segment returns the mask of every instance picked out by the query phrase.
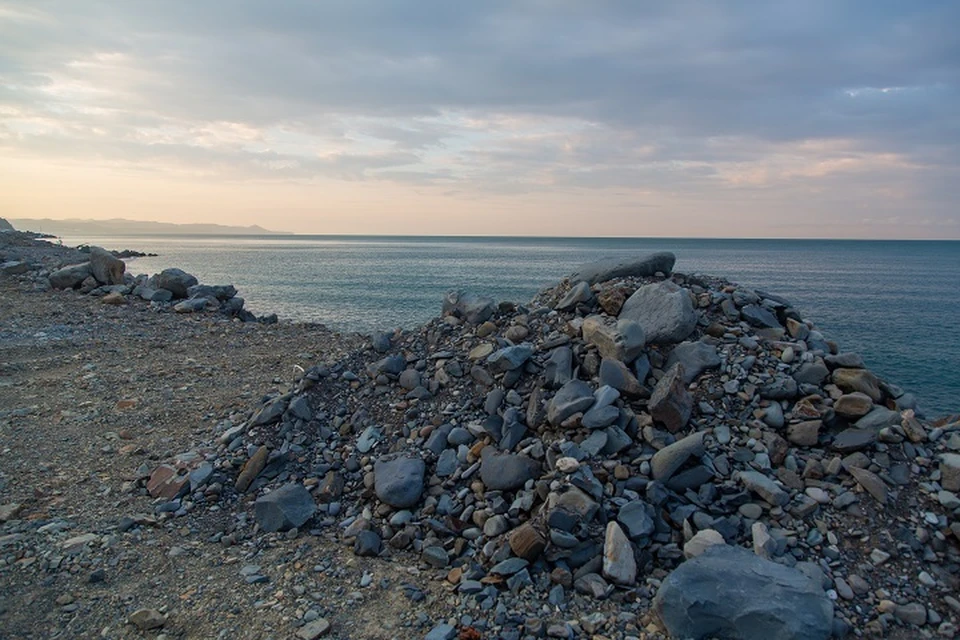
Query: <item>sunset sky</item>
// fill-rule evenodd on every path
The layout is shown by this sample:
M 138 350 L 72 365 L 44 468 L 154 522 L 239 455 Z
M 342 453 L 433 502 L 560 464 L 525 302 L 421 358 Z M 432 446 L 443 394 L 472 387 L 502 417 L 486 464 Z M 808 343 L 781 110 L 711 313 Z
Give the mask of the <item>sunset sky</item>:
M 0 217 L 110 218 L 251 225 L 305 233 L 782 237 L 960 238 L 960 1 L 635 2 L 544 0 L 463 2 L 452 0 L 248 1 L 0 0 Z

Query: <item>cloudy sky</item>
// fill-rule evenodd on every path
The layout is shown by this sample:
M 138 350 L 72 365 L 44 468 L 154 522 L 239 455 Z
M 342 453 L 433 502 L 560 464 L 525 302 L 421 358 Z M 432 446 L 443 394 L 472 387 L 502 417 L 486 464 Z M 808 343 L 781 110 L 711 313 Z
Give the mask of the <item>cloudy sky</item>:
M 772 237 L 960 237 L 960 1 L 810 0 L 748 2 L 533 0 L 465 2 L 446 0 L 254 1 L 0 0 L 0 214 L 7 217 L 110 218 L 239 224 L 310 233 L 478 234 Z

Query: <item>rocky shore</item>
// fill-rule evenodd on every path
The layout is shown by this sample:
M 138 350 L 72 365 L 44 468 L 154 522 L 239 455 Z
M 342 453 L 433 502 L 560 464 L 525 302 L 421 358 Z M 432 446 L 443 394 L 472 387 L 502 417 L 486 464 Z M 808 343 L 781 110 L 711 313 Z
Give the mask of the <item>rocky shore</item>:
M 960 577 L 960 418 L 924 418 L 915 397 L 876 377 L 857 354 L 844 352 L 778 294 L 748 290 L 718 278 L 675 273 L 672 254 L 586 265 L 527 304 L 495 301 L 474 293 L 450 292 L 439 317 L 417 329 L 365 337 L 336 335 L 318 327 L 251 317 L 231 286 L 205 286 L 178 270 L 131 278 L 119 258 L 95 248 L 80 256 L 14 243 L 0 247 L 3 293 L 0 433 L 11 465 L 0 472 L 0 625 L 10 637 L 491 638 L 702 638 L 955 637 L 960 611 L 956 594 Z M 71 320 L 50 325 L 51 310 Z

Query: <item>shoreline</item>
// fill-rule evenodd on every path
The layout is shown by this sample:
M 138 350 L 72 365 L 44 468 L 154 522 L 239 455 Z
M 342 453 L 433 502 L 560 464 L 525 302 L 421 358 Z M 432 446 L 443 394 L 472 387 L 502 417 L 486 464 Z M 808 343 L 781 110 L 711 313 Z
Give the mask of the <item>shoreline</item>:
M 911 638 L 917 626 L 942 635 L 955 629 L 956 612 L 949 595 L 957 586 L 957 507 L 951 452 L 960 422 L 918 420 L 909 402 L 818 333 L 780 298 L 743 289 L 717 278 L 672 274 L 672 261 L 625 272 L 580 272 L 587 282 L 564 281 L 524 306 L 462 293 L 445 300 L 443 315 L 417 328 L 359 339 L 332 357 L 302 362 L 274 380 L 274 391 L 257 403 L 262 387 L 241 403 L 212 412 L 202 430 L 181 435 L 183 448 L 145 460 L 123 493 L 153 513 L 135 522 L 121 537 L 157 526 L 171 530 L 228 513 L 234 523 L 195 547 L 198 558 L 243 549 L 291 549 L 306 540 L 387 583 L 357 578 L 390 606 L 401 626 L 387 632 L 412 637 L 460 631 L 519 638 L 535 629 L 577 638 L 603 631 L 608 638 L 657 637 L 676 622 L 655 596 L 679 569 L 739 545 L 766 563 L 818 579 L 823 586 L 815 606 L 830 602 L 830 619 L 804 607 L 798 617 L 821 629 Z M 278 331 L 309 344 L 299 323 L 240 323 L 215 313 L 155 314 L 142 302 L 115 308 L 67 293 L 41 294 L 110 321 L 154 320 L 165 327 L 241 336 Z M 290 632 L 314 632 L 355 637 L 349 612 L 302 601 Z M 284 578 L 251 555 L 239 579 L 249 589 L 268 589 L 274 579 L 309 592 L 307 567 Z M 176 632 L 192 614 L 161 594 L 154 618 Z M 922 536 L 904 550 L 887 525 L 891 516 Z M 399 566 L 421 578 L 412 590 L 388 579 Z M 24 546 L 35 530 L 13 518 L 0 533 L 20 527 Z M 920 585 L 887 583 L 885 577 L 922 574 Z M 100 554 L 91 540 L 79 544 L 79 558 Z M 328 345 L 350 339 L 317 327 Z M 547 616 L 538 607 L 546 600 L 561 610 Z M 142 334 L 166 344 L 163 334 L 144 327 Z M 316 573 L 337 580 L 334 564 Z M 226 585 L 239 581 L 228 573 L 217 578 Z M 30 415 L 0 417 L 14 425 Z M 653 319 L 646 296 L 658 301 Z M 496 615 L 501 606 L 522 616 Z M 382 637 L 368 628 L 361 637 Z

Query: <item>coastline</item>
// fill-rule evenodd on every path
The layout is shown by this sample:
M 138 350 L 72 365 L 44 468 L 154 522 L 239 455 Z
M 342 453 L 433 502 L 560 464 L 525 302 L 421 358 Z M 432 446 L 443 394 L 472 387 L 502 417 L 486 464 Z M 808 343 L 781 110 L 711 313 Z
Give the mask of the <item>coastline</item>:
M 891 389 L 870 381 L 869 372 L 792 314 L 788 304 L 712 279 L 651 274 L 598 281 L 598 291 L 566 281 L 528 305 L 500 305 L 476 296 L 448 300 L 446 315 L 417 328 L 361 341 L 313 327 L 322 339 L 304 335 L 305 325 L 240 323 L 221 313 L 152 313 L 145 301 L 114 308 L 72 293 L 21 292 L 25 274 L 7 275 L 5 299 L 29 300 L 16 312 L 38 327 L 35 293 L 83 315 L 117 328 L 135 317 L 154 320 L 133 333 L 165 350 L 183 349 L 190 339 L 176 332 L 187 326 L 222 355 L 222 364 L 175 365 L 191 355 L 189 347 L 162 365 L 177 383 L 214 377 L 227 365 L 237 336 L 279 331 L 291 342 L 272 342 L 236 377 L 258 377 L 260 387 L 213 408 L 194 397 L 180 418 L 204 415 L 202 428 L 179 433 L 176 451 L 162 445 L 163 430 L 150 429 L 149 445 L 121 454 L 105 483 L 125 504 L 149 513 L 118 534 L 116 526 L 87 520 L 96 538 L 74 543 L 77 561 L 52 571 L 90 600 L 78 582 L 108 554 L 107 536 L 125 540 L 158 526 L 170 565 L 214 560 L 222 551 L 243 569 L 218 573 L 218 590 L 245 584 L 267 603 L 280 583 L 304 595 L 237 614 L 242 619 L 266 608 L 280 612 L 273 623 L 303 631 L 320 619 L 332 622 L 332 638 L 351 629 L 350 601 L 339 607 L 309 597 L 310 566 L 284 571 L 260 559 L 292 552 L 304 538 L 323 560 L 313 574 L 353 592 L 361 584 L 359 602 L 404 626 L 403 631 L 364 629 L 362 637 L 421 636 L 466 613 L 481 633 L 523 628 L 543 614 L 533 605 L 561 590 L 563 612 L 540 621 L 542 628 L 566 624 L 572 634 L 605 624 L 611 637 L 658 637 L 658 623 L 650 614 L 656 589 L 685 555 L 688 543 L 718 534 L 731 545 L 757 545 L 757 522 L 774 545 L 759 547 L 773 560 L 827 564 L 821 579 L 834 591 L 837 618 L 849 628 L 896 637 L 918 622 L 916 605 L 923 607 L 923 626 L 939 629 L 955 613 L 946 597 L 956 586 L 955 504 L 941 493 L 938 460 L 959 427 L 954 420 L 940 424 L 917 420 Z M 616 318 L 637 290 L 672 282 L 689 298 L 692 312 L 711 319 L 677 340 L 650 342 L 597 317 Z M 629 531 L 623 507 L 638 500 L 672 513 L 664 525 L 631 541 L 642 576 L 625 585 L 604 563 L 610 521 Z M 308 488 L 317 505 L 310 530 L 266 534 L 255 504 L 291 483 Z M 33 536 L 50 522 L 34 527 L 42 498 L 28 499 L 0 534 L 23 536 L 9 544 L 19 558 L 3 567 L 21 576 L 50 573 L 49 554 L 28 555 Z M 375 467 L 392 455 L 416 456 L 429 471 L 412 506 L 390 506 Z M 200 614 L 161 591 L 157 613 L 188 637 Z M 887 530 L 888 514 L 929 532 L 916 551 L 904 551 Z M 571 533 L 552 520 L 558 503 L 595 512 Z M 861 418 L 828 417 L 836 400 L 857 393 Z M 135 419 L 147 396 L 120 410 L 121 388 L 100 409 Z M 882 576 L 917 575 L 923 571 L 933 585 L 888 587 Z M 267 354 L 287 359 L 268 383 L 255 363 Z M 847 590 L 851 574 L 887 591 L 888 598 Z M 518 529 L 554 551 L 543 557 L 514 542 Z M 51 416 L 40 411 L 5 415 L 6 429 Z M 20 362 L 28 368 L 39 340 L 23 330 Z M 856 370 L 862 390 L 840 389 L 836 370 Z M 495 617 L 497 600 L 526 613 L 521 623 Z M 505 575 L 492 568 L 529 554 L 528 565 Z M 880 408 L 871 440 L 854 425 Z M 390 564 L 404 566 L 415 586 L 399 587 Z M 117 626 L 119 608 L 98 609 L 98 621 Z M 308 343 L 318 358 L 293 358 L 287 349 Z M 566 404 L 555 399 L 576 380 L 591 387 L 573 393 Z M 593 549 L 578 567 L 563 549 Z M 181 470 L 208 477 L 195 487 L 178 479 Z M 594 397 L 604 387 L 618 389 L 609 404 L 599 405 Z M 111 348 L 109 332 L 78 350 Z M 523 482 L 495 487 L 519 465 Z M 228 524 L 211 534 L 210 523 L 229 513 Z M 92 367 L 80 380 L 97 370 L 97 350 L 84 357 Z M 636 347 L 648 358 L 646 367 L 636 365 Z M 149 363 L 133 375 L 149 382 Z M 176 531 L 185 529 L 187 545 L 175 543 Z M 58 351 L 47 330 L 49 358 Z M 252 400 L 278 384 L 263 403 Z M 73 495 L 89 497 L 84 487 L 72 487 Z M 11 490 L 27 495 L 21 478 Z M 635 616 L 622 621 L 613 608 Z M 859 575 L 865 562 L 875 574 Z M 716 496 L 699 495 L 713 485 Z M 932 610 L 942 622 L 927 621 Z

